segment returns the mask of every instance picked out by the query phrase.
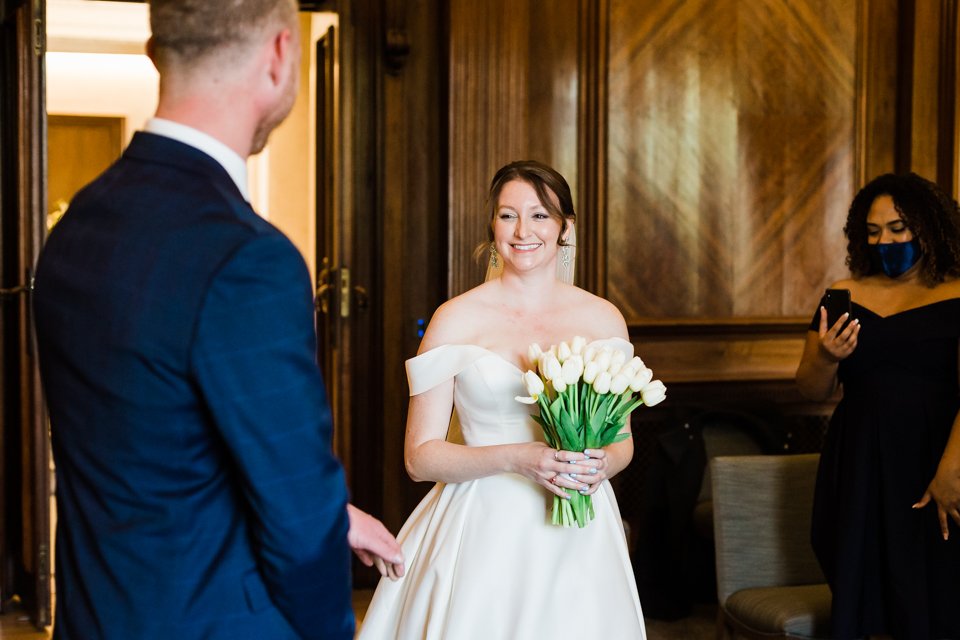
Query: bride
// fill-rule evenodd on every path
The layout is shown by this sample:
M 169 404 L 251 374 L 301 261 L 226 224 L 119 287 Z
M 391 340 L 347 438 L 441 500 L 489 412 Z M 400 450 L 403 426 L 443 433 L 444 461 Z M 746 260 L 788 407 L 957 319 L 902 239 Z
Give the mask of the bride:
M 489 196 L 491 211 L 488 280 L 440 306 L 431 320 L 416 357 L 407 362 L 410 397 L 405 443 L 405 466 L 412 479 L 437 483 L 414 511 L 398 536 L 408 562 L 407 575 L 399 581 L 381 580 L 359 632 L 359 638 L 537 639 L 561 634 L 610 640 L 645 638 L 644 623 L 615 496 L 608 480 L 627 466 L 633 454 L 632 439 L 582 453 L 550 449 L 530 414 L 532 408 L 513 399 L 526 394 L 520 381 L 530 343 L 551 346 L 579 335 L 633 355 L 624 318 L 612 304 L 572 285 L 575 215 L 569 186 L 554 169 L 531 160 L 501 167 L 492 180 Z M 593 497 L 596 518 L 583 529 L 550 525 L 549 510 L 553 495 L 565 497 L 569 488 Z

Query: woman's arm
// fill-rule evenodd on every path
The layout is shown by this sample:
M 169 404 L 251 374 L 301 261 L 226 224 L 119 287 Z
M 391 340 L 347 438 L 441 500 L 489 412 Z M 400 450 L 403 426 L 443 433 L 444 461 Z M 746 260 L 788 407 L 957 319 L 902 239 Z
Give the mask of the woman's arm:
M 956 524 L 960 527 L 960 412 L 954 421 L 951 433 L 948 442 L 937 469 L 935 476 L 921 500 L 913 507 L 921 508 L 927 505 L 931 499 L 936 503 L 943 539 L 947 540 L 949 536 L 948 517 L 953 519 Z
M 822 401 L 830 397 L 836 389 L 838 384 L 837 373 L 839 362 L 850 355 L 856 348 L 860 326 L 857 320 L 850 321 L 845 328 L 841 328 L 850 314 L 843 314 L 833 327 L 827 329 L 826 309 L 820 307 L 820 324 L 818 332 L 808 331 L 807 337 L 802 357 L 796 373 L 796 382 L 802 394 L 812 400 Z
M 472 447 L 445 441 L 452 409 L 453 379 L 426 392 L 410 398 L 405 445 L 405 466 L 411 478 L 416 481 L 436 481 L 448 483 L 457 483 L 506 472 L 521 474 L 561 497 L 567 497 L 564 488 L 580 488 L 581 484 L 560 473 L 588 475 L 597 463 L 581 453 L 559 452 L 540 442 Z M 584 463 L 570 465 L 570 460 Z
M 949 534 L 948 516 L 960 527 L 960 412 L 954 420 L 950 436 L 934 477 L 920 501 L 913 508 L 921 508 L 925 506 L 932 500 L 936 503 L 943 539 L 947 541 Z M 960 353 L 958 353 L 958 368 L 960 368 Z

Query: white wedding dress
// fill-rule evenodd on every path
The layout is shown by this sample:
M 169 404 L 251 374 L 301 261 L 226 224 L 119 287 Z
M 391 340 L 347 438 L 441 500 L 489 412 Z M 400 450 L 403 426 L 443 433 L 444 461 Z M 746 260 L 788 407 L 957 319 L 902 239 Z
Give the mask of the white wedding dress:
M 549 524 L 552 494 L 523 476 L 506 473 L 455 484 L 437 483 L 414 511 L 398 535 L 407 564 L 405 577 L 396 582 L 382 578 L 358 633 L 359 639 L 514 640 L 573 637 L 609 640 L 645 639 L 644 623 L 616 499 L 608 481 L 592 495 L 596 516 L 585 528 L 563 528 Z M 529 416 L 536 408 L 516 401 L 514 396 L 525 395 L 518 367 L 489 350 L 473 345 L 443 345 L 406 361 L 411 395 L 422 393 L 453 377 L 455 415 L 448 438 L 473 447 L 544 440 L 539 427 Z M 632 344 L 616 337 L 602 342 L 632 354 Z

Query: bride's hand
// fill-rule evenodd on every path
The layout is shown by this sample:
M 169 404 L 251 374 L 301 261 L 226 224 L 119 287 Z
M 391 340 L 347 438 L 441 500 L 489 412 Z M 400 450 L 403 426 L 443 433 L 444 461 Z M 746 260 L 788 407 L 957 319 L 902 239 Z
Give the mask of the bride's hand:
M 550 448 L 544 443 L 534 442 L 526 444 L 516 445 L 518 454 L 514 463 L 509 470 L 525 476 L 544 487 L 554 494 L 562 498 L 568 498 L 567 488 L 579 490 L 588 485 L 578 479 L 588 476 L 599 475 L 599 471 L 592 474 L 591 469 L 596 467 L 597 461 L 580 452 L 560 451 Z M 587 492 L 591 492 L 588 487 Z
M 588 457 L 576 466 L 580 468 L 587 468 L 586 472 L 579 471 L 571 472 L 570 476 L 575 488 L 583 495 L 591 495 L 597 491 L 603 481 L 608 479 L 607 472 L 608 468 L 607 455 L 606 451 L 602 449 L 590 449 L 581 454 L 576 454 Z

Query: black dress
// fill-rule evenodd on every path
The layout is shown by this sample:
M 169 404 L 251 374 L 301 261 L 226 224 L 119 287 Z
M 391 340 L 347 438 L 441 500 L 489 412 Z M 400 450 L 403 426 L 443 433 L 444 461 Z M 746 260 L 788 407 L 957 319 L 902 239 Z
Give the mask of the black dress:
M 958 387 L 958 337 L 960 333 L 960 299 L 950 299 L 884 317 L 854 303 L 852 315 L 862 323 L 856 350 L 838 366 L 844 394 L 830 422 L 817 476 L 812 532 L 813 547 L 833 592 L 833 636 L 838 639 L 859 638 L 869 634 L 889 634 L 898 639 L 960 639 L 960 528 L 951 520 L 949 541 L 942 540 L 934 502 L 921 510 L 912 509 L 932 480 L 960 406 Z M 810 328 L 819 329 L 819 310 Z

